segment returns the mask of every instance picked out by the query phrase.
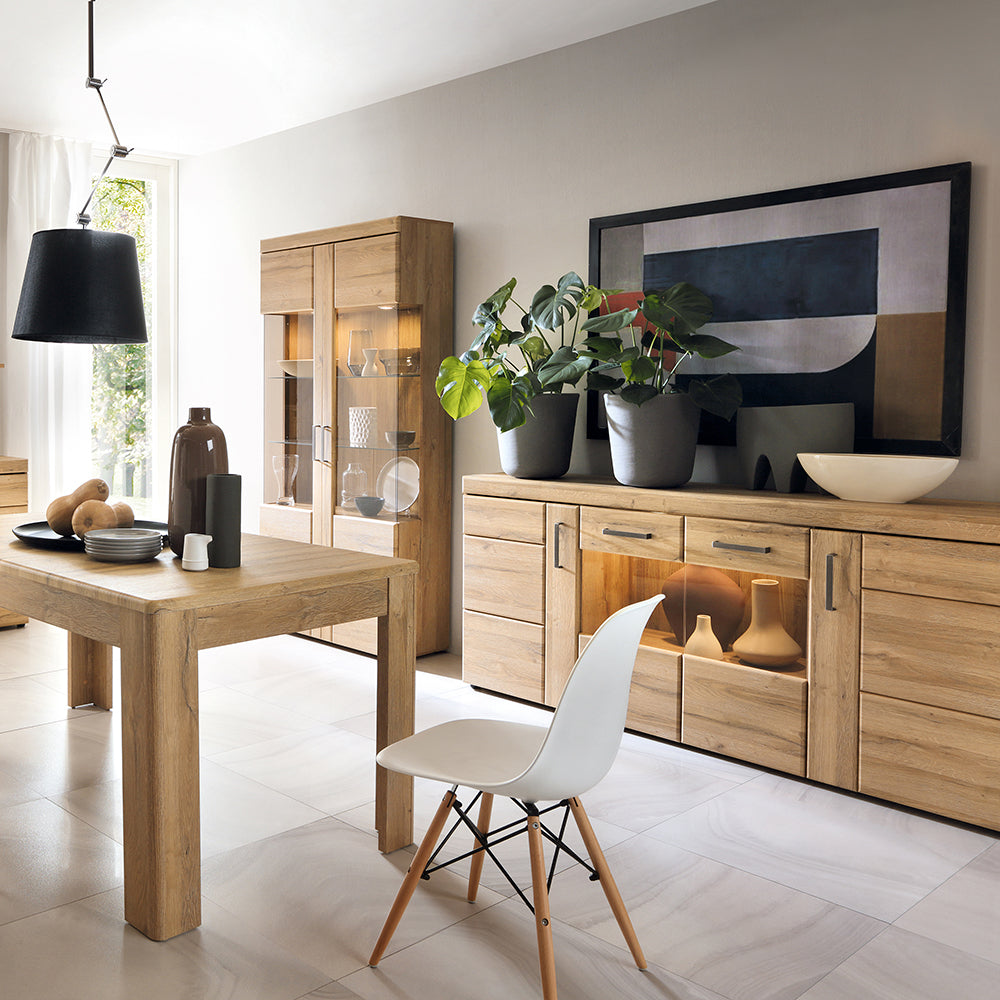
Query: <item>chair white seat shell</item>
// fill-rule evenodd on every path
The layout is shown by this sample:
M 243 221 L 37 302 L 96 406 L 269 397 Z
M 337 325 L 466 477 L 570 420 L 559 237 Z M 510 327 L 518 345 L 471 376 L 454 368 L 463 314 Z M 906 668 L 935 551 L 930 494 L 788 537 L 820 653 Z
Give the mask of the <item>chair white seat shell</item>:
M 545 827 L 537 803 L 558 802 L 574 815 L 592 864 L 576 858 L 598 878 L 639 969 L 647 967 L 628 914 L 579 798 L 605 776 L 615 760 L 624 729 L 631 677 L 643 630 L 662 594 L 616 611 L 600 626 L 576 662 L 548 728 L 498 720 L 470 719 L 444 723 L 387 746 L 376 756 L 379 764 L 395 772 L 441 781 L 452 786 L 445 795 L 405 877 L 368 963 L 374 967 L 381 959 L 420 878 L 430 873 L 429 861 L 437 856 L 436 846 L 450 812 L 456 811 L 460 818 L 451 832 L 463 822 L 475 835 L 468 899 L 475 901 L 484 854 L 492 854 L 489 825 L 494 793 L 514 799 L 525 812 L 531 864 L 535 916 L 544 1000 L 556 1000 L 555 970 L 548 902 L 548 887 L 543 850 L 544 838 L 556 845 L 555 851 L 568 850 L 561 837 Z M 481 801 L 478 822 L 473 822 L 454 794 L 459 785 L 476 790 Z

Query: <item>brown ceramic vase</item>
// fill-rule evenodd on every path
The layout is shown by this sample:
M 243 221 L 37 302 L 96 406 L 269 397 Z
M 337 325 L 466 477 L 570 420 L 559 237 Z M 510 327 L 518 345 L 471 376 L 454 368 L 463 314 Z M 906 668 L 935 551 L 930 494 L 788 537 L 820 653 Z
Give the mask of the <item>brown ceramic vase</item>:
M 184 535 L 188 533 L 206 533 L 206 496 L 207 478 L 209 474 L 228 473 L 228 455 L 224 432 L 212 421 L 209 407 L 192 407 L 189 411 L 189 421 L 175 432 L 171 455 L 168 514 L 168 533 L 170 546 L 177 557 L 183 554 Z
M 746 596 L 738 584 L 722 571 L 713 568 L 695 565 L 687 565 L 671 575 L 663 585 L 662 592 L 665 596 L 663 606 L 667 619 L 679 645 L 684 646 L 695 630 L 699 614 L 710 615 L 713 631 L 724 649 L 728 648 L 736 636 L 744 615 Z

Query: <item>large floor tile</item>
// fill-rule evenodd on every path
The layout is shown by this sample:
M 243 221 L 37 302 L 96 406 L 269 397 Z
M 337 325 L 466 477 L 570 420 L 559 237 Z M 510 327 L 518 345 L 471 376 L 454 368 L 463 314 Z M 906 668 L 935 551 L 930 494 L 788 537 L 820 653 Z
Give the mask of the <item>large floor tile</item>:
M 792 1000 L 877 934 L 885 925 L 873 919 L 641 835 L 605 853 L 648 960 L 735 1000 Z M 624 940 L 598 884 L 557 874 L 551 892 L 553 918 L 564 920 L 615 945 Z
M 804 994 L 800 1000 L 948 1000 L 995 1000 L 1000 994 L 1000 966 L 900 929 L 890 927 Z
M 202 759 L 200 769 L 201 834 L 201 856 L 205 858 L 322 819 L 325 814 L 218 764 Z M 52 799 L 60 806 L 120 843 L 122 839 L 122 788 L 120 780 L 75 790 Z
M 329 726 L 321 726 L 307 731 L 215 755 L 212 760 L 248 778 L 331 815 L 360 806 L 374 798 L 374 743 L 366 738 Z
M 121 885 L 123 877 L 121 848 L 115 842 L 47 800 L 36 800 L 0 809 L 0 925 Z
M 890 922 L 995 842 L 990 836 L 949 823 L 775 775 L 763 775 L 649 830 L 650 836 Z
M 0 734 L 65 720 L 83 714 L 80 710 L 67 708 L 66 690 L 56 691 L 31 676 L 18 676 L 0 680 Z
M 210 859 L 203 864 L 203 891 L 206 897 L 240 917 L 247 925 L 336 980 L 365 965 L 411 857 L 406 851 L 381 856 L 373 838 L 334 819 L 327 819 Z M 445 873 L 418 888 L 389 949 L 393 953 L 502 899 L 485 889 L 476 905 L 468 903 L 458 877 Z
M 121 774 L 120 731 L 119 721 L 114 713 L 92 711 L 73 713 L 73 717 L 60 723 L 49 723 L 0 734 L 0 770 L 44 795 L 58 795 L 70 790 L 119 778 Z
M 540 1000 L 541 990 L 534 919 L 519 900 L 512 900 L 484 911 L 383 959 L 377 969 L 366 968 L 341 980 L 365 1000 L 420 1000 L 474 997 L 478 1000 Z M 652 963 L 646 972 L 637 969 L 628 951 L 616 948 L 553 918 L 553 936 L 558 992 L 568 1000 L 723 1000 L 718 994 L 678 977 Z
M 32 676 L 59 669 L 65 670 L 67 659 L 67 641 L 65 631 L 38 621 L 30 621 L 26 626 L 0 629 L 0 679 L 24 676 Z
M 996 844 L 927 896 L 895 922 L 897 926 L 981 957 L 1000 965 L 1000 844 Z
M 243 920 L 206 901 L 203 905 L 203 926 L 165 942 L 152 942 L 122 922 L 123 893 L 115 891 L 51 910 L 0 928 L 0 966 L 3 970 L 2 993 L 13 1000 L 140 1000 L 296 1000 L 330 979 L 251 930 Z
M 230 688 L 217 687 L 201 691 L 199 697 L 199 722 L 200 750 L 203 755 L 209 756 L 229 750 L 252 745 L 316 727 L 316 720 Z

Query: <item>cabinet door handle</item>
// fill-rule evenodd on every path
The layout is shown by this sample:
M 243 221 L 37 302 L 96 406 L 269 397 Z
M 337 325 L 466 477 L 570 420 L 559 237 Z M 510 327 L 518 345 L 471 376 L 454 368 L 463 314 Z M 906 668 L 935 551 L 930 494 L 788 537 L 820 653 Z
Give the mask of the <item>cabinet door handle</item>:
M 312 440 L 311 444 L 314 461 L 322 461 L 321 448 L 321 444 L 318 444 L 317 437 L 322 429 L 320 425 L 313 425 L 312 430 Z
M 560 558 L 560 529 L 565 522 L 557 522 L 554 524 L 553 539 L 553 568 L 558 569 L 562 568 Z
M 636 532 L 613 529 L 605 526 L 602 530 L 602 535 L 641 539 L 651 539 L 653 536 L 652 532 Z
M 836 553 L 828 553 L 826 556 L 826 590 L 825 609 L 828 611 L 836 611 L 833 595 L 834 583 L 834 560 L 836 557 Z
M 713 540 L 712 546 L 713 548 L 761 554 L 768 554 L 772 551 L 770 546 L 752 546 L 726 542 L 718 540 Z

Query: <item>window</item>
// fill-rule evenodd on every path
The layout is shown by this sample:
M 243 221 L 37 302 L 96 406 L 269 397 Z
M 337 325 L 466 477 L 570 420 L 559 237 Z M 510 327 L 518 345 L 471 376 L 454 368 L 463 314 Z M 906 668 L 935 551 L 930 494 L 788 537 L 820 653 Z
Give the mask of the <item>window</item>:
M 176 166 L 172 161 L 131 159 L 115 161 L 110 174 L 99 183 L 91 204 L 92 229 L 124 232 L 136 239 L 149 342 L 144 345 L 94 345 L 92 349 L 92 460 L 98 475 L 109 483 L 112 496 L 125 498 L 140 517 L 162 517 L 166 509 L 169 451 L 176 420 L 174 399 L 176 374 L 175 295 Z M 94 179 L 105 162 L 100 156 Z

